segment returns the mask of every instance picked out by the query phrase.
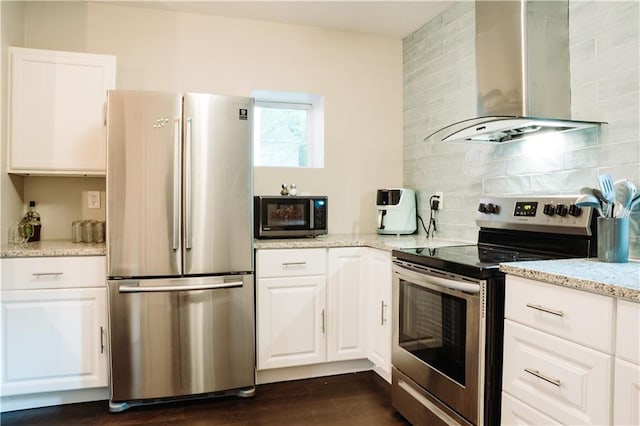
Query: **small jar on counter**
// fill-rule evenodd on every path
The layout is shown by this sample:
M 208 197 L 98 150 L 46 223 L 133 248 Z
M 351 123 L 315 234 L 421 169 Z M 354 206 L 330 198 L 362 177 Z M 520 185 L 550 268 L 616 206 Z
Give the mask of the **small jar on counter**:
M 88 220 L 84 220 L 82 223 L 82 242 L 86 243 L 90 243 L 93 242 L 93 235 L 94 221 Z
M 103 221 L 96 221 L 95 223 L 94 221 L 93 232 L 93 242 L 96 243 L 101 243 L 105 241 L 105 222 Z
M 82 226 L 82 220 L 76 220 L 72 222 L 72 234 L 71 239 L 73 243 L 80 243 L 83 241 Z

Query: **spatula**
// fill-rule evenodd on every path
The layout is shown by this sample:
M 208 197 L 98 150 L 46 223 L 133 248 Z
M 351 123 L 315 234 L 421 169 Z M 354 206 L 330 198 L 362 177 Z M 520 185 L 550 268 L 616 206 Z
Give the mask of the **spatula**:
M 610 174 L 603 174 L 599 176 L 599 184 L 602 194 L 608 205 L 606 209 L 606 213 L 607 217 L 613 217 L 613 207 L 615 200 L 615 188 L 613 180 Z

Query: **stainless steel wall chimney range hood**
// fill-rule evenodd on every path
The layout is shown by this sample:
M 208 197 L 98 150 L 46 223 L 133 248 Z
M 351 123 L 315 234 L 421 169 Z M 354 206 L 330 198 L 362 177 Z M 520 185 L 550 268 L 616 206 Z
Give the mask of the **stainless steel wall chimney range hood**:
M 449 142 L 505 142 L 518 140 L 545 132 L 563 132 L 599 126 L 604 123 L 571 120 L 568 1 L 532 1 L 528 0 L 512 1 L 476 0 L 476 69 L 478 96 L 476 117 L 449 125 L 426 137 L 425 140 Z

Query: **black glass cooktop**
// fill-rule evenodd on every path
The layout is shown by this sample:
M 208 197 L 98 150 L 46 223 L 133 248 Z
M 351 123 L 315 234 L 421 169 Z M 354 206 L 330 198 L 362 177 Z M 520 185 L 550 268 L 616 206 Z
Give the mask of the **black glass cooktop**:
M 401 260 L 405 260 L 425 266 L 444 270 L 455 273 L 481 278 L 485 278 L 501 274 L 498 269 L 500 262 L 508 262 L 538 260 L 544 260 L 558 258 L 558 254 L 550 254 L 520 251 L 516 249 L 508 249 L 485 245 L 464 245 L 462 246 L 454 246 L 434 248 L 413 248 L 397 249 L 393 251 L 393 256 Z

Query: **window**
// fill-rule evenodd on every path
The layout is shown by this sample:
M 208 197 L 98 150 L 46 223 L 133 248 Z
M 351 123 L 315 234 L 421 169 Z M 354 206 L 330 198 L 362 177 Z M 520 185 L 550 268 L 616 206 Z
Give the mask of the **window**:
M 257 91 L 253 94 L 255 98 L 254 117 L 254 165 L 260 167 L 289 167 L 312 168 L 323 167 L 323 111 L 322 98 L 316 95 L 265 91 Z

